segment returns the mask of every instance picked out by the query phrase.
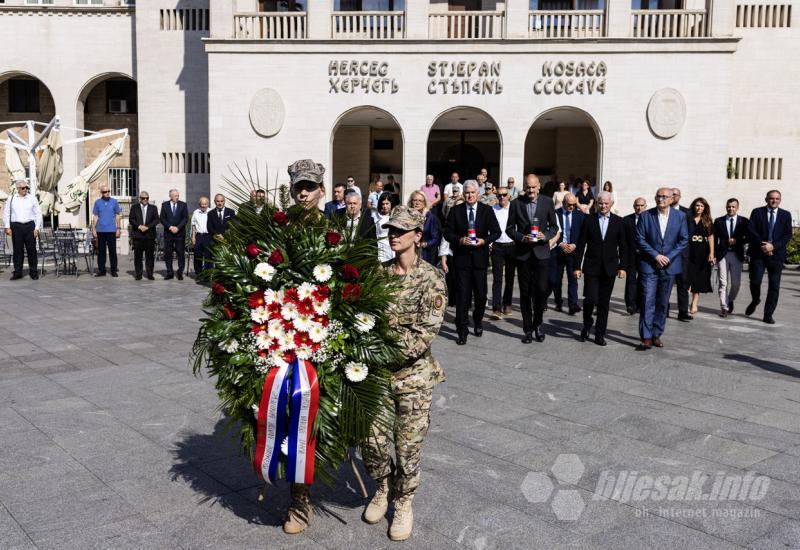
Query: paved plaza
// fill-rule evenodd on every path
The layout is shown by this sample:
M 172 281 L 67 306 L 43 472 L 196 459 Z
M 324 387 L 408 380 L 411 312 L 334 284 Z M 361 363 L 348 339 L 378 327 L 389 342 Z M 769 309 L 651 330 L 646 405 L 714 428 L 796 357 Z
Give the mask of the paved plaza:
M 786 270 L 774 326 L 742 316 L 750 294 L 745 287 L 731 318 L 719 319 L 713 295 L 703 295 L 701 312 L 691 324 L 668 320 L 664 350 L 635 351 L 638 318 L 622 314 L 621 283 L 617 283 L 606 348 L 576 341 L 581 318 L 547 311 L 545 344 L 522 345 L 519 313 L 501 322 L 487 322 L 485 335 L 457 348 L 451 312 L 434 349 L 448 376 L 435 392 L 431 428 L 424 450 L 422 484 L 415 502 L 415 535 L 404 544 L 387 539 L 388 522 L 369 527 L 359 518 L 366 503 L 348 466 L 336 488 L 314 488 L 317 515 L 307 532 L 290 538 L 279 528 L 289 495 L 285 485 L 267 489 L 263 503 L 258 500 L 263 485 L 227 435 L 211 380 L 193 377 L 187 361 L 206 289 L 190 281 L 135 281 L 126 272 L 118 279 L 46 275 L 42 280 L 9 282 L 7 270 L 0 277 L 0 548 L 215 548 L 477 548 L 800 548 L 800 344 L 797 339 L 800 308 L 800 271 Z M 671 488 L 666 496 L 653 489 L 660 484 Z

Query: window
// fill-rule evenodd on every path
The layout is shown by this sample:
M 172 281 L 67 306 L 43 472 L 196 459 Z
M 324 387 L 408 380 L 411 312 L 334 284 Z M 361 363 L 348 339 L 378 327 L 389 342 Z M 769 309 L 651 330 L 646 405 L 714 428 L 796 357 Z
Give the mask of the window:
M 535 11 L 541 10 L 546 11 L 554 10 L 555 11 L 582 10 L 605 10 L 605 0 L 530 0 L 529 5 L 529 9 Z
M 135 197 L 138 192 L 137 170 L 133 168 L 108 168 L 108 184 L 112 196 L 120 198 L 126 198 Z
M 745 4 L 736 6 L 736 27 L 741 28 L 770 28 L 791 27 L 791 10 L 792 6 L 789 4 Z
M 373 142 L 373 150 L 394 150 L 394 139 L 374 139 Z
M 335 0 L 334 5 L 334 11 L 405 11 L 405 0 Z
M 260 12 L 301 12 L 305 11 L 305 2 L 294 0 L 258 0 L 258 8 Z
M 667 10 L 684 9 L 684 0 L 632 0 L 631 7 L 635 10 Z
M 136 82 L 129 80 L 108 80 L 106 83 L 106 112 L 112 114 L 132 114 L 137 112 L 137 89 Z
M 54 0 L 26 0 L 25 4 L 30 5 L 52 5 Z
M 9 112 L 18 113 L 36 113 L 40 112 L 39 90 L 39 81 L 34 79 L 9 79 Z
M 731 157 L 728 159 L 727 172 L 727 179 L 732 180 L 782 180 L 782 158 L 768 157 Z
M 210 27 L 210 9 L 160 9 L 160 30 L 165 31 L 209 31 Z
M 162 152 L 162 173 L 169 173 L 204 174 L 210 173 L 210 154 L 202 152 Z
M 103 6 L 103 0 L 74 0 L 74 4 L 77 6 Z

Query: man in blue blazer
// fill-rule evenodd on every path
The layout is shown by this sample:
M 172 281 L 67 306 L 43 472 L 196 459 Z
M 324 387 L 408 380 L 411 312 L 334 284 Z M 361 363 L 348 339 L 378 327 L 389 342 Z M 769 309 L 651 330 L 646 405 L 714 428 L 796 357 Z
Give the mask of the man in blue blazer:
M 787 211 L 779 208 L 782 194 L 777 190 L 770 190 L 765 197 L 766 206 L 754 209 L 751 214 L 748 227 L 749 257 L 749 269 L 751 301 L 744 314 L 752 315 L 760 302 L 761 286 L 765 269 L 768 274 L 768 289 L 764 311 L 763 322 L 774 325 L 773 314 L 777 306 L 779 293 L 781 274 L 786 256 L 786 247 L 792 236 L 791 214 Z
M 166 269 L 165 279 L 173 279 L 173 269 L 172 258 L 174 249 L 177 256 L 178 269 L 177 274 L 178 280 L 182 280 L 185 266 L 185 245 L 186 237 L 185 228 L 188 222 L 188 209 L 185 202 L 179 200 L 179 193 L 177 189 L 170 189 L 169 194 L 170 200 L 162 203 L 160 214 L 160 220 L 164 230 L 164 257 Z
M 576 267 L 574 261 L 576 256 L 575 251 L 585 216 L 577 207 L 577 199 L 572 193 L 567 193 L 563 198 L 563 207 L 556 210 L 556 215 L 560 232 L 555 248 L 551 251 L 549 284 L 555 301 L 557 311 L 563 311 L 562 289 L 563 272 L 567 271 L 567 289 L 569 314 L 573 315 L 582 310 L 578 304 L 578 282 L 574 275 Z
M 641 342 L 637 350 L 649 350 L 652 346 L 663 347 L 661 339 L 665 327 L 669 306 L 669 299 L 676 275 L 682 273 L 682 253 L 688 245 L 688 228 L 685 214 L 679 210 L 672 208 L 673 192 L 671 188 L 661 187 L 655 197 L 656 207 L 641 214 L 636 230 L 636 239 L 640 254 L 639 269 L 643 289 L 644 301 L 639 323 Z

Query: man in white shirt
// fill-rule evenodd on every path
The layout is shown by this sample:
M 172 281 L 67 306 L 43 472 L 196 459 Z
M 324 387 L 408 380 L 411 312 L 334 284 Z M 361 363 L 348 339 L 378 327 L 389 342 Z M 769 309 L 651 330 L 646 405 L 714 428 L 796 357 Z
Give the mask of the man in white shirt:
M 346 180 L 347 185 L 347 189 L 353 189 L 358 195 L 360 197 L 362 196 L 362 192 L 361 190 L 356 184 L 355 180 L 353 176 L 348 176 Z
M 498 203 L 492 207 L 501 231 L 500 237 L 490 245 L 492 269 L 492 319 L 499 320 L 505 315 L 509 315 L 512 311 L 511 307 L 514 284 L 515 267 L 514 250 L 514 241 L 505 233 L 510 209 L 510 190 L 506 187 L 500 187 L 497 191 L 496 195 Z
M 36 248 L 36 242 L 43 222 L 41 209 L 36 198 L 28 193 L 29 187 L 26 180 L 18 180 L 14 182 L 16 192 L 8 199 L 3 218 L 6 235 L 11 236 L 13 247 L 13 258 L 14 268 L 11 280 L 17 280 L 22 278 L 24 253 L 27 253 L 30 277 L 34 280 L 38 279 L 38 260 Z
M 191 241 L 194 248 L 194 268 L 199 281 L 200 274 L 211 266 L 211 257 L 210 248 L 211 240 L 207 225 L 209 202 L 209 197 L 202 196 L 197 203 L 199 207 L 193 212 L 191 222 L 192 226 Z
M 510 196 L 510 200 L 516 199 L 519 194 L 519 189 L 515 185 L 515 179 L 512 175 L 512 177 L 507 178 L 507 183 L 506 187 L 508 188 Z
M 451 175 L 451 179 L 450 183 L 446 184 L 443 191 L 443 201 L 445 201 L 452 196 L 452 192 L 453 186 L 459 184 L 459 180 L 460 176 L 458 172 L 453 172 Z

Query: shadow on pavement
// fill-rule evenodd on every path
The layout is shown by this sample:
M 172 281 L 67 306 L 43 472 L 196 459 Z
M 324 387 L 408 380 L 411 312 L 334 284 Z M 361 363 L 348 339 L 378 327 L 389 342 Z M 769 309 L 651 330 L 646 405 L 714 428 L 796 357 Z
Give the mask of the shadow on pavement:
M 723 358 L 750 364 L 758 368 L 771 372 L 781 374 L 792 377 L 800 378 L 800 370 L 778 363 L 741 354 L 725 354 Z

